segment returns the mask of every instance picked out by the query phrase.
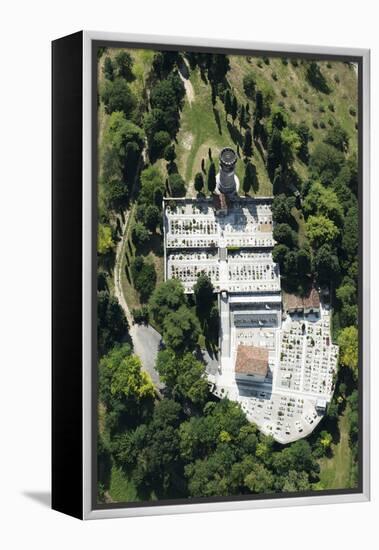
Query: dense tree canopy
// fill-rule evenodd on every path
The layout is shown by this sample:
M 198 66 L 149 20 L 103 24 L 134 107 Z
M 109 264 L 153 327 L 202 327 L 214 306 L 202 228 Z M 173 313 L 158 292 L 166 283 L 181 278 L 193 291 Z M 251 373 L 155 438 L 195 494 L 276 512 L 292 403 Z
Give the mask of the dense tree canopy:
M 343 209 L 339 200 L 335 192 L 330 188 L 325 187 L 321 183 L 315 182 L 312 185 L 303 203 L 303 210 L 306 215 L 315 214 L 321 214 L 325 216 L 335 223 L 337 227 L 341 227 L 343 220 Z
M 214 296 L 214 288 L 210 279 L 206 274 L 202 273 L 198 277 L 193 289 L 196 306 L 197 311 L 200 318 L 204 318 L 208 317 L 213 304 Z
M 183 352 L 187 350 L 193 350 L 197 343 L 200 332 L 199 322 L 193 311 L 185 305 L 181 305 L 177 310 L 169 313 L 163 320 L 163 338 L 166 345 L 177 353 Z
M 133 283 L 135 288 L 139 293 L 141 302 L 146 302 L 149 298 L 153 291 L 155 287 L 157 277 L 155 269 L 153 263 L 144 260 L 142 256 L 137 256 L 132 263 L 131 268 L 132 275 L 133 279 Z
M 142 170 L 140 178 L 141 184 L 140 201 L 149 205 L 154 204 L 160 208 L 165 189 L 164 185 L 164 181 L 161 174 L 159 170 L 156 166 L 150 166 Z
M 123 78 L 118 77 L 111 81 L 106 79 L 101 93 L 101 97 L 105 105 L 106 112 L 109 114 L 116 111 L 122 111 L 127 117 L 131 116 L 136 106 L 136 100 L 127 82 Z
M 185 196 L 186 190 L 185 182 L 184 181 L 182 177 L 178 173 L 174 173 L 169 175 L 169 186 L 173 197 L 180 197 Z
M 339 230 L 332 220 L 323 215 L 315 216 L 311 215 L 308 219 L 306 223 L 306 233 L 310 243 L 311 243 L 312 247 L 316 249 L 323 245 L 323 244 L 332 243 L 336 240 L 339 235 Z
M 115 297 L 109 295 L 108 291 L 99 291 L 97 297 L 97 319 L 98 341 L 98 347 L 100 355 L 106 352 L 117 342 L 121 342 L 127 334 L 128 324 L 123 311 Z
M 132 70 L 133 66 L 133 61 L 130 53 L 122 49 L 115 57 L 115 64 L 117 71 L 118 76 L 124 78 L 128 82 L 132 82 L 135 78 Z
M 342 329 L 338 338 L 338 344 L 340 347 L 340 360 L 341 364 L 349 368 L 352 372 L 356 380 L 358 377 L 358 330 L 356 326 L 350 326 Z
M 133 399 L 137 400 L 154 397 L 154 387 L 150 377 L 146 372 L 142 371 L 140 358 L 135 355 L 131 355 L 129 345 L 124 346 L 117 346 L 111 350 L 108 354 L 101 359 L 100 364 L 100 368 L 109 369 L 111 373 L 110 376 L 110 391 L 112 395 L 118 395 L 129 399 Z
M 284 223 L 279 223 L 274 227 L 273 236 L 276 241 L 280 244 L 284 244 L 290 248 L 297 244 L 297 236 L 295 232 L 291 228 L 288 224 Z
M 204 365 L 194 357 L 192 353 L 186 353 L 183 357 L 177 356 L 172 350 L 166 349 L 158 353 L 156 368 L 162 381 L 165 382 L 173 397 L 180 400 L 185 399 L 190 401 L 194 404 L 204 404 L 208 396 L 208 386 L 206 378 Z
M 178 310 L 181 306 L 186 304 L 186 299 L 182 283 L 177 279 L 169 279 L 157 286 L 150 299 L 149 304 L 150 310 L 153 318 L 158 325 L 162 326 L 163 321 L 169 313 Z
M 319 284 L 329 286 L 331 281 L 335 279 L 339 275 L 340 271 L 340 267 L 338 258 L 333 250 L 329 244 L 324 244 L 315 252 L 314 261 L 314 267 L 317 278 Z
M 97 249 L 99 254 L 106 254 L 111 251 L 114 246 L 114 243 L 112 238 L 112 234 L 111 227 L 100 223 L 98 226 L 98 240 Z
M 326 143 L 320 143 L 315 146 L 314 150 L 310 158 L 310 170 L 319 181 L 326 186 L 331 185 L 338 175 L 340 170 L 344 163 L 344 155 L 334 147 Z

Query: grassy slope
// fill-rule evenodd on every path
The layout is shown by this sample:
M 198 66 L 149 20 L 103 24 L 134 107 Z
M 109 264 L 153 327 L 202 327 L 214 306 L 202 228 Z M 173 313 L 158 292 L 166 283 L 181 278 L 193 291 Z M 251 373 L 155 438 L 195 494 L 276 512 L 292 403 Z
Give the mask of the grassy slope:
M 319 460 L 320 468 L 320 481 L 316 489 L 338 489 L 351 487 L 351 463 L 352 459 L 348 433 L 349 430 L 348 411 L 347 407 L 343 414 L 339 419 L 340 441 L 336 444 L 332 444 L 333 455 L 329 458 L 326 457 Z
M 262 67 L 258 66 L 259 58 L 252 58 L 250 63 L 243 57 L 232 56 L 229 81 L 233 87 L 238 98 L 245 101 L 243 92 L 242 79 L 245 73 L 251 71 L 255 74 L 258 88 L 263 84 L 270 87 L 274 93 L 274 105 L 283 102 L 290 119 L 294 123 L 305 121 L 313 133 L 314 145 L 323 140 L 325 129 L 313 127 L 313 122 L 324 121 L 327 130 L 329 126 L 329 119 L 336 121 L 346 129 L 351 139 L 351 150 L 356 150 L 357 140 L 355 126 L 356 118 L 349 114 L 349 107 L 357 108 L 357 78 L 354 68 L 342 62 L 330 62 L 331 68 L 323 61 L 318 63 L 331 91 L 328 95 L 317 91 L 307 82 L 304 66 L 300 64 L 296 68 L 289 62 L 285 66 L 280 58 L 271 58 L 269 65 L 262 63 Z M 329 104 L 334 105 L 334 112 L 328 109 Z M 341 83 L 336 83 L 334 79 L 335 74 Z M 288 96 L 282 97 L 282 89 Z M 324 108 L 325 112 L 320 112 L 320 105 Z M 277 78 L 276 82 L 272 77 L 273 73 Z M 296 111 L 290 110 L 292 105 Z
M 243 56 L 229 56 L 231 68 L 227 76 L 230 85 L 239 102 L 246 104 L 248 100 L 243 90 L 243 76 L 249 72 L 254 72 L 258 88 L 267 87 L 272 89 L 274 106 L 282 102 L 293 123 L 306 122 L 312 132 L 314 140 L 310 145 L 310 150 L 323 139 L 331 121 L 342 125 L 347 131 L 350 137 L 350 152 L 357 150 L 357 139 L 355 127 L 356 118 L 349 113 L 349 108 L 357 106 L 357 80 L 354 68 L 342 62 L 332 62 L 328 68 L 326 61 L 318 63 L 332 91 L 327 95 L 317 91 L 306 82 L 305 69 L 302 65 L 295 67 L 290 63 L 285 65 L 280 58 L 271 58 L 268 66 L 259 58 L 250 58 L 250 62 Z M 223 146 L 236 146 L 231 133 L 238 134 L 238 127 L 234 130 L 231 124 L 226 122 L 223 103 L 218 99 L 214 110 L 211 101 L 211 90 L 209 84 L 202 80 L 198 69 L 192 71 L 190 77 L 194 90 L 195 98 L 191 105 L 186 100 L 181 117 L 181 127 L 177 139 L 178 169 L 187 182 L 189 195 L 194 195 L 193 180 L 196 172 L 200 171 L 202 157 L 208 162 L 208 147 L 212 149 L 214 160 Z M 256 165 L 260 186 L 258 195 L 272 194 L 272 187 L 266 172 L 264 161 L 255 147 L 252 160 Z M 307 178 L 307 167 L 301 162 L 297 160 L 294 166 L 303 180 Z M 237 173 L 241 181 L 243 174 L 243 164 L 241 160 L 237 164 Z M 254 103 L 250 101 L 250 112 L 254 112 Z M 335 74 L 339 80 L 339 85 L 334 80 Z M 326 125 L 324 129 L 320 127 L 320 122 Z M 283 97 L 282 90 L 284 90 L 287 97 Z M 334 112 L 328 106 L 333 104 Z M 276 81 L 271 77 L 276 74 Z

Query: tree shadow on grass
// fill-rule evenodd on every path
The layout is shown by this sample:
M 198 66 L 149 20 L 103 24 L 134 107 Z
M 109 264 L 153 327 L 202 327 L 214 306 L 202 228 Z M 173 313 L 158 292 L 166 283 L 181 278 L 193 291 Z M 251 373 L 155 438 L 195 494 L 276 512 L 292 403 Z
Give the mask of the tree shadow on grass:
M 214 116 L 218 129 L 219 134 L 222 135 L 222 131 L 220 117 L 218 109 L 217 110 L 214 106 L 213 108 L 213 112 Z
M 125 265 L 125 274 L 127 278 L 129 284 L 133 284 L 131 282 L 131 278 L 129 270 L 128 265 Z
M 254 140 L 254 145 L 256 149 L 260 155 L 263 162 L 266 166 L 266 156 L 264 150 L 260 141 L 258 140 Z
M 136 251 L 135 256 L 147 256 L 152 251 L 156 257 L 162 257 L 164 253 L 163 246 L 163 236 L 157 233 L 151 235 L 149 239 L 144 243 L 140 244 L 136 247 Z
M 241 148 L 243 144 L 243 140 L 242 135 L 239 130 L 236 126 L 227 121 L 227 125 L 229 133 L 233 141 L 236 145 L 238 144 Z

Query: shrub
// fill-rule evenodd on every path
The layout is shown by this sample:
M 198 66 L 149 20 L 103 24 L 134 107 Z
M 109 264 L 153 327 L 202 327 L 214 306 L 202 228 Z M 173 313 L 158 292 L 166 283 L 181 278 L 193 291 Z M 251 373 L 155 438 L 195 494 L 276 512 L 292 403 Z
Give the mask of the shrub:
M 249 73 L 243 77 L 243 86 L 246 96 L 251 99 L 254 99 L 255 95 L 256 81 L 254 74 L 250 72 L 251 73 Z
M 174 173 L 170 175 L 168 179 L 171 192 L 172 196 L 176 197 L 180 197 L 185 196 L 186 191 L 185 184 L 185 183 L 182 177 L 177 173 Z
M 278 79 L 276 72 L 273 72 L 271 75 L 272 79 L 275 81 L 279 80 Z
M 282 64 L 286 66 L 288 65 L 288 59 L 286 58 L 281 58 Z
M 142 245 L 149 240 L 150 234 L 148 230 L 143 223 L 139 222 L 137 222 L 134 227 L 132 231 L 132 239 L 135 245 L 138 246 Z
M 350 107 L 349 110 L 349 114 L 354 117 L 356 116 L 356 109 L 354 107 Z
M 270 60 L 269 58 L 265 56 L 265 57 L 262 58 L 265 64 L 268 65 L 270 64 Z
M 334 80 L 337 84 L 340 83 L 340 79 L 338 75 L 336 73 L 334 76 Z
M 132 310 L 132 314 L 134 322 L 138 324 L 148 324 L 149 320 L 149 311 L 147 306 L 143 305 L 141 308 Z
M 145 262 L 141 256 L 137 256 L 133 262 L 131 266 L 131 270 L 133 281 L 135 289 L 139 292 L 140 298 L 142 302 L 146 302 L 152 293 L 155 287 L 156 281 L 156 273 L 155 268 L 153 264 L 149 262 Z
M 296 108 L 292 103 L 290 106 L 290 110 L 293 112 L 296 112 Z
M 287 91 L 285 89 L 281 89 L 281 93 L 282 97 L 287 97 Z
M 325 122 L 321 120 L 319 124 L 319 125 L 321 129 L 325 129 L 326 127 Z
M 328 105 L 328 109 L 332 112 L 335 112 L 334 104 L 333 103 L 329 103 Z
M 330 93 L 330 90 L 326 80 L 321 71 L 319 65 L 314 61 L 312 61 L 307 64 L 306 71 L 306 76 L 310 84 L 316 89 L 326 94 Z

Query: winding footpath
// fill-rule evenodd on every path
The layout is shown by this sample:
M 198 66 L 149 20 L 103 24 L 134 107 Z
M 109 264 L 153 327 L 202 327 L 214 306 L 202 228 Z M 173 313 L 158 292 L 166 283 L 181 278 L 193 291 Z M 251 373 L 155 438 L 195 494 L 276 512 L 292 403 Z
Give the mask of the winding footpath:
M 132 340 L 134 352 L 140 357 L 143 370 L 149 374 L 154 384 L 159 391 L 164 385 L 160 382 L 158 373 L 155 369 L 156 358 L 161 344 L 161 336 L 154 328 L 149 325 L 139 325 L 133 322 L 133 318 L 125 298 L 122 287 L 122 278 L 123 260 L 127 239 L 127 228 L 130 215 L 130 211 L 124 211 L 124 217 L 125 221 L 122 227 L 122 236 L 116 247 L 116 255 L 114 271 L 114 294 L 123 310 L 129 325 L 129 333 Z

